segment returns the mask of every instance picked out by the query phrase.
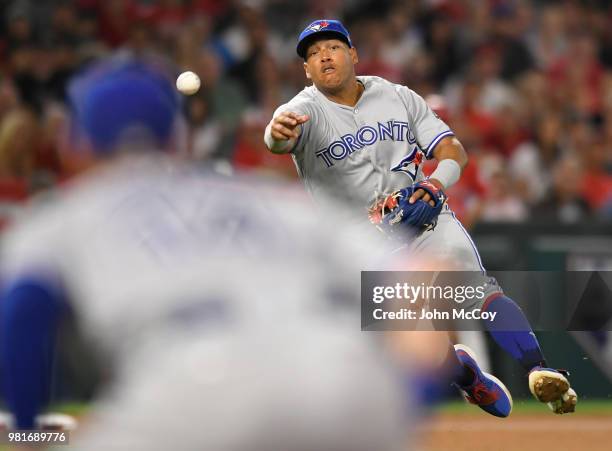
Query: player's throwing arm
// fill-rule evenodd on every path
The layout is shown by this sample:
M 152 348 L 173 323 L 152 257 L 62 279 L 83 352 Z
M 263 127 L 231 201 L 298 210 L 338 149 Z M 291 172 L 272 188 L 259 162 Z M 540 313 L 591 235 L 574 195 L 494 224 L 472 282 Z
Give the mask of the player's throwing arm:
M 302 129 L 299 126 L 309 120 L 309 116 L 305 115 L 301 115 L 293 112 L 282 112 L 275 117 L 271 121 L 267 126 L 264 138 L 267 146 L 273 153 L 286 153 L 291 151 L 295 145 L 297 139 L 300 135 Z

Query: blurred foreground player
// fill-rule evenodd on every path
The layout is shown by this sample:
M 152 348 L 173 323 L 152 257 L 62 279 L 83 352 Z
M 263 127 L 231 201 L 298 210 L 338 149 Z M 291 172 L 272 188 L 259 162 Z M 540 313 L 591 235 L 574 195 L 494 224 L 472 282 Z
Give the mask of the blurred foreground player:
M 91 151 L 82 161 L 89 170 L 61 193 L 54 204 L 37 208 L 9 231 L 3 244 L 3 277 L 8 283 L 2 304 L 2 351 L 5 393 L 19 429 L 34 427 L 34 416 L 43 409 L 49 393 L 54 334 L 60 317 L 69 302 L 87 336 L 102 349 L 114 379 L 102 395 L 72 443 L 80 450 L 124 450 L 305 451 L 360 451 L 403 449 L 407 423 L 403 413 L 406 395 L 392 365 L 371 334 L 360 333 L 359 294 L 359 269 L 373 253 L 357 251 L 329 233 L 301 193 L 248 181 L 230 180 L 199 172 L 159 152 L 171 143 L 179 102 L 169 80 L 155 68 L 143 63 L 110 61 L 91 70 L 72 84 L 70 92 L 77 123 Z

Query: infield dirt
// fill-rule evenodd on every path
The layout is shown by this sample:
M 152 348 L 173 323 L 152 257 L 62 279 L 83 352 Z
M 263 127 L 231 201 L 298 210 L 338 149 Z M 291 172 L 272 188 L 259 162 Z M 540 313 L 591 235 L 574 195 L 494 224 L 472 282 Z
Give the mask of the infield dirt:
M 545 411 L 541 414 L 521 414 L 502 419 L 477 413 L 473 415 L 443 413 L 431 418 L 428 424 L 421 427 L 422 439 L 415 449 L 419 451 L 539 451 L 547 449 L 558 451 L 608 451 L 612 449 L 612 416 L 596 414 L 576 414 L 557 416 Z

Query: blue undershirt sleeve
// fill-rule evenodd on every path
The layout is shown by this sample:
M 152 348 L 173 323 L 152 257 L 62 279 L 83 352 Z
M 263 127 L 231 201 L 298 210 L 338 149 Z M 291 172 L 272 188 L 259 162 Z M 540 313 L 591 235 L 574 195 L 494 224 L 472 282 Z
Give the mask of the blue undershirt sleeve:
M 65 297 L 58 287 L 47 281 L 33 277 L 17 279 L 4 291 L 0 304 L 0 357 L 2 361 L 3 374 L 2 383 L 7 405 L 15 416 L 17 429 L 30 429 L 34 427 L 35 416 L 45 407 L 49 400 L 56 333 L 65 303 Z

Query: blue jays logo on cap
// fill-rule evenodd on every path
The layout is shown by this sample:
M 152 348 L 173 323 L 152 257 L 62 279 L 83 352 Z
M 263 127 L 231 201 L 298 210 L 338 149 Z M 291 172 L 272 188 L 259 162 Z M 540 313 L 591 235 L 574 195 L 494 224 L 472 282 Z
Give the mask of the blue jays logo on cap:
M 329 22 L 325 21 L 319 21 L 321 22 L 316 22 L 308 27 L 308 29 L 313 31 L 316 32 L 328 27 L 329 26 Z
M 348 31 L 340 21 L 334 20 L 321 19 L 313 22 L 304 29 L 299 37 L 296 50 L 298 55 L 303 58 L 305 58 L 305 54 L 309 44 L 317 37 L 328 34 L 345 42 L 350 47 L 352 47 L 352 43 Z

